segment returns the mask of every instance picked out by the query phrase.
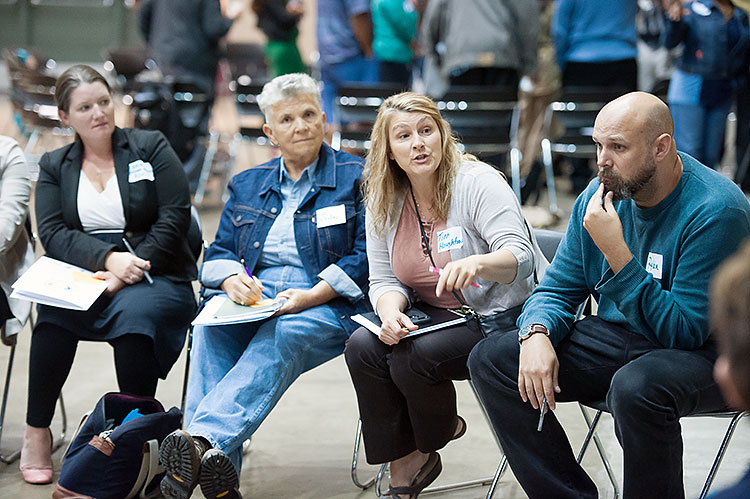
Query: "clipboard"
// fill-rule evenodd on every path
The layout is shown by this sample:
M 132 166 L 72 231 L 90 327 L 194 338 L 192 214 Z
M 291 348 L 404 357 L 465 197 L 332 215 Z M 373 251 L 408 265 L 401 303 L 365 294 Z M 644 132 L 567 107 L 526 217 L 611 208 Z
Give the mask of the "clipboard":
M 466 321 L 465 317 L 458 312 L 450 309 L 445 309 L 431 306 L 424 303 L 417 303 L 414 308 L 423 311 L 429 315 L 429 321 L 418 325 L 418 329 L 408 333 L 404 338 L 407 338 L 459 325 L 465 325 Z M 382 323 L 380 319 L 374 311 L 362 314 L 358 314 L 351 317 L 352 320 L 364 327 L 374 334 L 379 336 Z M 403 312 L 408 316 L 411 308 Z

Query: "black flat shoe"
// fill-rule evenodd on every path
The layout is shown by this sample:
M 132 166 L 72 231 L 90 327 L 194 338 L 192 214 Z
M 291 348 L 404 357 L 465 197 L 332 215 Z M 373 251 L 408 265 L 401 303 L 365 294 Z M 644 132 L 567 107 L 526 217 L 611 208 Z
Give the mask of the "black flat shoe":
M 457 425 L 457 430 L 460 424 L 460 430 L 450 439 L 452 440 L 456 440 L 462 437 L 466 432 L 467 428 L 467 424 L 465 420 L 459 415 L 457 415 L 458 422 Z
M 419 471 L 413 480 L 410 486 L 394 487 L 390 487 L 384 496 L 389 496 L 393 498 L 400 499 L 404 496 L 409 499 L 417 499 L 420 493 L 433 482 L 438 477 L 442 470 L 442 466 L 440 456 L 437 452 L 431 452 L 427 461 Z
M 200 465 L 200 480 L 201 491 L 206 499 L 242 499 L 239 489 L 239 477 L 229 457 L 223 452 L 217 449 L 211 449 L 204 454 Z
M 160 463 L 164 466 L 166 473 L 160 484 L 160 489 L 163 496 L 168 499 L 188 499 L 191 495 L 198 482 L 201 458 L 192 437 L 186 432 L 182 430 L 176 430 L 168 435 L 163 441 L 160 447 L 159 458 Z

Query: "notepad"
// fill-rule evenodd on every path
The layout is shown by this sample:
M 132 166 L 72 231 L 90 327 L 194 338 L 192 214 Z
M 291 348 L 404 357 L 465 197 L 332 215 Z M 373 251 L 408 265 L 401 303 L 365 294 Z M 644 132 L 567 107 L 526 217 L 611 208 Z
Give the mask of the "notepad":
M 88 310 L 101 294 L 105 291 L 107 286 L 104 281 L 94 278 L 92 272 L 73 265 L 42 255 L 12 286 L 13 290 L 11 297 L 56 307 L 82 311 Z
M 419 325 L 417 329 L 408 333 L 405 337 L 411 337 L 454 326 L 466 324 L 466 319 L 457 312 L 451 310 L 433 307 L 420 302 L 419 309 L 427 313 L 430 318 L 429 322 Z M 382 322 L 378 316 L 373 312 L 354 315 L 351 319 L 375 334 L 379 336 Z M 405 313 L 408 315 L 408 309 Z
M 225 295 L 219 295 L 210 298 L 192 323 L 194 325 L 200 325 L 211 326 L 233 324 L 258 321 L 266 319 L 270 317 L 278 311 L 286 301 L 286 298 L 280 298 L 272 299 L 270 298 L 262 299 L 252 305 L 246 306 L 235 303 Z

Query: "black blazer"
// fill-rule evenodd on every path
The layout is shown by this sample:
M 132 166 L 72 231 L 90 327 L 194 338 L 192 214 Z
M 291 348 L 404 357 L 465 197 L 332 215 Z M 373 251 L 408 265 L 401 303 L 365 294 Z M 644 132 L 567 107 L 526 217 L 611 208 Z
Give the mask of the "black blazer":
M 180 161 L 161 132 L 116 128 L 111 139 L 117 180 L 123 204 L 126 223 L 125 231 L 138 256 L 151 261 L 151 274 L 166 276 L 179 281 L 189 281 L 197 278 L 196 260 L 189 247 L 187 235 L 190 224 L 190 197 L 187 180 Z M 93 271 L 104 270 L 104 260 L 107 253 L 113 250 L 125 251 L 124 245 L 111 244 L 84 233 L 77 209 L 77 198 L 83 147 L 80 139 L 69 145 L 43 155 L 40 161 L 40 173 L 36 188 L 36 213 L 39 236 L 47 255 Z M 142 180 L 129 183 L 129 164 L 139 159 L 152 165 L 154 180 Z

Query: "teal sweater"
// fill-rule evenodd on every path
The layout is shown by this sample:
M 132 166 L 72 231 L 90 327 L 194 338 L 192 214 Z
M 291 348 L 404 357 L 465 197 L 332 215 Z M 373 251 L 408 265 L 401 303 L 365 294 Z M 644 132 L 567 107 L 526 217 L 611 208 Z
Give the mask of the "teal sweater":
M 405 0 L 373 0 L 371 6 L 371 12 L 373 24 L 373 50 L 378 60 L 406 64 L 411 62 L 413 56 L 410 44 L 416 35 L 417 29 L 418 14 L 414 8 L 406 8 Z
M 631 199 L 615 203 L 616 210 L 622 222 L 624 238 L 634 257 L 615 275 L 582 224 L 588 202 L 598 187 L 599 181 L 595 178 L 575 203 L 567 231 L 553 261 L 539 285 L 527 301 L 517 323 L 521 327 L 532 324 L 541 324 L 549 328 L 551 342 L 556 345 L 569 333 L 577 307 L 590 294 L 598 301 L 598 316 L 603 320 L 619 324 L 642 334 L 655 343 L 664 347 L 690 350 L 700 348 L 709 337 L 708 318 L 708 284 L 713 273 L 724 259 L 736 251 L 740 243 L 750 235 L 750 204 L 737 186 L 717 172 L 704 166 L 688 155 L 680 153 L 683 164 L 683 175 L 676 188 L 657 207 L 639 209 Z

